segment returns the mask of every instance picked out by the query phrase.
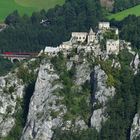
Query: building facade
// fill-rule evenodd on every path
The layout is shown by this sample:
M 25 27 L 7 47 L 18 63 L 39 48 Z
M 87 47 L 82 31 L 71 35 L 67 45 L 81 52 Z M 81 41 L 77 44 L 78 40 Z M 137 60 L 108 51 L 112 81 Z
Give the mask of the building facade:
M 72 38 L 75 38 L 77 41 L 82 43 L 85 42 L 88 34 L 87 32 L 72 32 L 72 36 L 71 34 Z
M 60 50 L 60 48 L 58 47 L 54 47 L 49 46 L 45 47 L 44 53 L 50 55 L 48 56 L 52 56 L 57 55 L 57 54 Z
M 89 43 L 94 42 L 94 41 L 96 37 L 95 31 L 94 33 L 92 29 L 92 27 L 89 32 L 90 33 L 86 32 L 72 32 L 71 39 L 76 39 L 78 43 L 79 42 L 82 43 L 86 42 Z
M 99 30 L 108 29 L 110 28 L 110 22 L 99 22 L 99 28 L 98 26 Z
M 120 41 L 118 40 L 109 39 L 108 41 L 107 39 L 106 46 L 106 50 L 107 54 L 118 54 L 119 52 L 119 47 L 120 49 L 119 45 L 120 47 Z
M 94 31 L 93 33 L 92 27 L 90 30 L 87 38 L 88 38 L 88 44 L 94 42 L 95 38 L 96 40 L 96 35 Z

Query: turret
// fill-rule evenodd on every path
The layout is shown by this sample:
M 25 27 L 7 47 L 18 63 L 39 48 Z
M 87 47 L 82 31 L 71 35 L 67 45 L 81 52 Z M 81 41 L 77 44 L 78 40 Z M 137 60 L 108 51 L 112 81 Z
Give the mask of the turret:
M 94 42 L 95 38 L 95 31 L 94 33 L 91 27 L 88 35 L 88 44 L 92 42 Z

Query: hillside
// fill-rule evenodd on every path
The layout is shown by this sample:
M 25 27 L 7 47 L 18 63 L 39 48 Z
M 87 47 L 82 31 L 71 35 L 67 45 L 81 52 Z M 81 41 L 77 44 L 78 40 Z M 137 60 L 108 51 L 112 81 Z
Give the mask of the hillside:
M 54 7 L 56 5 L 60 5 L 64 4 L 65 0 L 50 0 L 52 1 L 46 0 L 38 0 L 40 1 L 36 0 L 15 0 L 16 3 L 22 6 L 27 7 L 33 7 L 39 10 L 43 9 L 47 10 Z
M 138 0 L 100 0 L 100 2 L 102 6 L 103 7 L 104 7 L 112 13 L 117 13 L 124 10 L 131 8 L 140 4 L 140 1 Z
M 140 10 L 140 5 L 135 6 L 133 7 L 122 11 L 114 14 L 110 14 L 108 17 L 108 19 L 114 19 L 118 21 L 122 20 L 127 17 L 127 16 L 132 15 L 140 16 L 140 12 L 139 8 Z
M 22 64 L 16 69 L 5 76 L 0 78 L 0 93 L 1 101 L 0 118 L 1 138 L 5 136 L 4 140 L 38 140 L 36 139 L 45 140 L 95 140 L 112 139 L 125 140 L 129 139 L 134 140 L 140 136 L 139 131 L 140 127 L 138 123 L 140 119 L 139 114 L 139 109 L 140 97 L 138 93 L 140 92 L 139 86 L 140 76 L 138 66 L 140 62 L 138 54 L 130 49 L 126 42 L 122 43 L 121 48 L 118 55 L 106 53 L 102 43 L 95 39 L 95 42 L 91 42 L 90 44 L 75 42 L 71 44 L 69 49 L 65 48 L 56 53 L 53 52 L 49 53 L 46 50 L 40 57 Z
M 41 1 L 35 0 L 1 0 L 0 3 L 0 21 L 4 21 L 4 20 L 8 14 L 9 15 L 12 12 L 16 10 L 18 10 L 18 12 L 22 15 L 24 14 L 31 15 L 33 12 L 38 11 L 42 9 L 48 10 L 48 9 L 52 8 L 58 4 L 60 5 L 64 4 L 64 0 L 39 0 Z
M 0 51 L 12 51 L 17 52 L 21 51 L 21 52 L 25 51 L 30 52 L 37 52 L 44 48 L 46 46 L 55 46 L 59 45 L 62 41 L 68 40 L 72 31 L 82 30 L 85 31 L 89 30 L 90 26 L 96 28 L 98 21 L 102 18 L 101 7 L 99 3 L 99 1 L 93 0 L 70 0 L 65 3 L 64 6 L 58 6 L 54 8 L 47 11 L 42 10 L 33 14 L 31 17 L 26 16 L 22 17 L 21 18 L 20 14 L 16 11 L 10 14 L 6 17 L 5 22 L 8 25 L 6 29 L 1 32 L 0 33 Z M 47 21 L 43 23 L 40 22 L 43 20 Z

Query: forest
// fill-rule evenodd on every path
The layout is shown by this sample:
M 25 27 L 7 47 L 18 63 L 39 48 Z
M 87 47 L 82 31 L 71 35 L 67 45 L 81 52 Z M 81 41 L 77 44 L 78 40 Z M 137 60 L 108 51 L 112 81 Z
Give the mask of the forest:
M 19 12 L 15 11 L 6 17 L 8 18 L 5 19 L 5 23 L 9 25 L 8 28 L 0 33 L 0 52 L 11 51 L 22 52 L 26 51 L 35 52 L 39 52 L 40 50 L 45 48 L 45 46 L 54 46 L 54 47 L 60 44 L 64 41 L 66 41 L 70 39 L 70 35 L 72 31 L 88 31 L 91 26 L 94 29 L 96 29 L 98 22 L 101 21 L 105 20 L 105 17 L 103 13 L 103 10 L 98 0 L 67 0 L 65 4 L 62 6 L 56 6 L 55 8 L 51 9 L 47 12 L 44 10 L 39 11 L 41 12 L 34 12 L 30 18 L 26 15 L 25 15 L 21 17 L 18 13 Z M 121 38 L 128 41 L 132 42 L 133 46 L 133 47 L 138 48 L 140 43 L 139 37 L 140 31 L 138 27 L 139 27 L 140 23 L 140 17 L 133 16 L 130 16 L 119 22 L 111 19 L 111 24 L 116 26 L 120 28 L 121 34 Z M 41 24 L 42 19 L 46 21 L 45 23 Z M 130 34 L 134 34 L 131 37 Z
M 101 7 L 99 1 L 93 0 L 67 0 L 65 4 L 62 6 L 57 6 L 53 9 L 51 9 L 47 12 L 44 10 L 37 12 L 33 13 L 31 17 L 29 17 L 26 15 L 22 16 L 24 17 L 19 16 L 18 12 L 16 10 L 12 13 L 5 19 L 5 23 L 9 25 L 7 29 L 0 33 L 0 48 L 1 52 L 8 51 L 30 51 L 34 52 L 39 51 L 45 47 L 46 46 L 56 46 L 70 38 L 70 33 L 73 31 L 85 31 L 89 30 L 90 26 L 95 28 L 99 20 L 101 20 L 102 16 Z M 47 21 L 43 24 L 39 23 L 43 20 L 42 19 Z

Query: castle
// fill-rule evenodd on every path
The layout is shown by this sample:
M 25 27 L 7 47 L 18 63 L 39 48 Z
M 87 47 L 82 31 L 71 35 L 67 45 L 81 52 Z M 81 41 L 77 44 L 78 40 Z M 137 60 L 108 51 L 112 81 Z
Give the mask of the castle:
M 92 27 L 89 32 L 90 33 L 84 32 L 72 32 L 71 38 L 72 37 L 73 39 L 74 37 L 76 41 L 80 43 L 80 42 L 83 43 L 87 40 L 88 45 L 90 42 L 94 42 L 94 41 L 96 37 L 95 31 L 94 33 L 92 29 Z
M 89 32 L 73 32 L 71 33 L 71 37 L 69 41 L 65 42 L 63 42 L 60 46 L 56 48 L 46 47 L 45 52 L 49 54 L 49 55 L 54 54 L 59 52 L 57 51 L 67 51 L 71 49 L 72 49 L 74 44 L 78 44 L 81 48 L 84 48 L 88 50 L 93 49 L 99 49 L 100 45 L 97 45 L 95 48 L 95 44 L 99 44 L 104 38 L 103 34 L 109 32 L 107 31 L 114 32 L 114 33 L 117 36 L 119 36 L 119 32 L 118 28 L 111 28 L 109 22 L 99 22 L 98 27 L 98 31 L 96 32 L 93 31 L 91 27 Z M 116 39 L 109 39 L 111 38 L 106 39 L 105 48 L 106 54 L 118 54 L 120 49 L 120 44 L 119 37 Z M 90 49 L 89 48 L 90 46 Z

